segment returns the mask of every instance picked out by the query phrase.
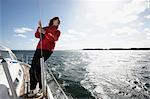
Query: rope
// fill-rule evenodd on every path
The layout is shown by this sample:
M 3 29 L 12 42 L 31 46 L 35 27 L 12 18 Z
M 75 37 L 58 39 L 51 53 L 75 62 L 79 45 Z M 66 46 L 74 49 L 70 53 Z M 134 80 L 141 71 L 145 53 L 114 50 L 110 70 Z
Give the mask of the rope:
M 38 0 L 39 13 L 39 19 L 41 20 L 39 20 L 41 23 L 42 15 L 42 9 L 40 5 L 41 5 L 41 4 L 40 0 Z M 42 58 L 43 56 L 42 43 L 42 33 L 40 33 L 40 39 L 41 41 L 40 43 L 41 53 Z M 40 29 L 42 29 L 42 24 L 40 24 Z
M 65 93 L 56 79 L 51 70 L 52 69 L 46 68 L 50 73 L 50 74 L 59 88 L 64 96 L 66 98 L 64 99 L 68 99 L 67 95 Z
M 46 82 L 45 78 L 46 80 L 45 75 L 44 61 L 42 46 L 42 31 L 43 33 L 42 28 L 41 18 L 42 16 L 42 10 L 41 12 L 42 9 L 40 5 L 41 5 L 41 4 L 40 0 L 38 0 L 39 14 L 40 20 L 39 21 L 39 25 L 40 27 L 39 28 L 41 29 L 40 33 L 41 31 L 40 36 L 40 41 L 41 55 L 40 61 L 41 69 L 41 79 L 42 87 L 43 95 L 46 96 L 47 96 L 46 93 Z

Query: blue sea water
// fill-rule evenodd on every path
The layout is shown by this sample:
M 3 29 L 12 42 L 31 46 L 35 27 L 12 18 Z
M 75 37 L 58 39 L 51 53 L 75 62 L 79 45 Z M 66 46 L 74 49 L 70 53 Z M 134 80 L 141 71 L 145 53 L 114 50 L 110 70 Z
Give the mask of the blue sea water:
M 141 50 L 67 50 L 63 51 L 54 51 L 54 52 L 50 58 L 46 61 L 47 73 L 49 73 L 48 70 L 51 69 L 67 95 L 71 95 L 74 99 L 150 99 L 150 51 L 148 50 L 143 51 Z M 30 64 L 34 53 L 34 51 L 27 51 L 29 50 L 23 51 L 16 50 L 12 52 L 14 52 L 19 60 L 21 60 Z

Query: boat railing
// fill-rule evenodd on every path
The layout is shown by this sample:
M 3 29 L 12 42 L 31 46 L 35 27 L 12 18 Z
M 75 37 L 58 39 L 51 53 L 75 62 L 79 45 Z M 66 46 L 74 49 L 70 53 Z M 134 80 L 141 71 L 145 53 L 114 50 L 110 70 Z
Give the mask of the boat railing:
M 44 74 L 46 74 L 47 82 L 49 83 L 47 83 L 53 95 L 54 99 L 68 99 L 68 97 L 65 93 L 61 86 L 58 82 L 56 78 L 52 72 L 51 69 L 46 66 L 43 67 L 45 67 L 45 71 L 49 72 Z M 28 63 L 26 64 L 31 64 L 32 60 L 33 57 L 27 56 L 26 56 L 20 55 L 22 56 L 18 56 L 18 59 L 22 61 L 23 62 Z M 48 65 L 46 63 L 43 65 Z M 71 97 L 70 95 L 69 97 Z
M 22 54 L 20 55 L 16 55 L 19 61 L 26 63 L 31 65 L 32 59 L 34 57 L 29 56 L 25 56 Z

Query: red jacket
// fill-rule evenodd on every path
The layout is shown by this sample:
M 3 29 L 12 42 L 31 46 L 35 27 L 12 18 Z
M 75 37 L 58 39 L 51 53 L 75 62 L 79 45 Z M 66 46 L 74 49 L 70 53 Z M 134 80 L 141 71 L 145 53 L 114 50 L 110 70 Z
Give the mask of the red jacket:
M 57 26 L 49 26 L 42 28 L 45 30 L 45 34 L 43 34 L 42 41 L 42 49 L 50 51 L 53 51 L 55 46 L 55 42 L 59 40 L 58 39 L 60 35 L 60 31 L 59 31 Z M 35 34 L 36 39 L 37 38 L 40 38 L 40 33 L 38 32 L 39 26 Z M 41 49 L 40 43 L 41 45 L 41 40 L 38 42 L 37 49 Z

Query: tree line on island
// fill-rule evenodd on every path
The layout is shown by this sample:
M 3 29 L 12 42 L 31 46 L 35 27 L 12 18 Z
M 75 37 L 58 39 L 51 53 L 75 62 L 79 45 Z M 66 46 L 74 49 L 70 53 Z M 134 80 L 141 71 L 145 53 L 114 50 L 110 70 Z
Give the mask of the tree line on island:
M 81 49 L 84 50 L 150 50 L 150 48 L 83 48 L 85 49 Z

